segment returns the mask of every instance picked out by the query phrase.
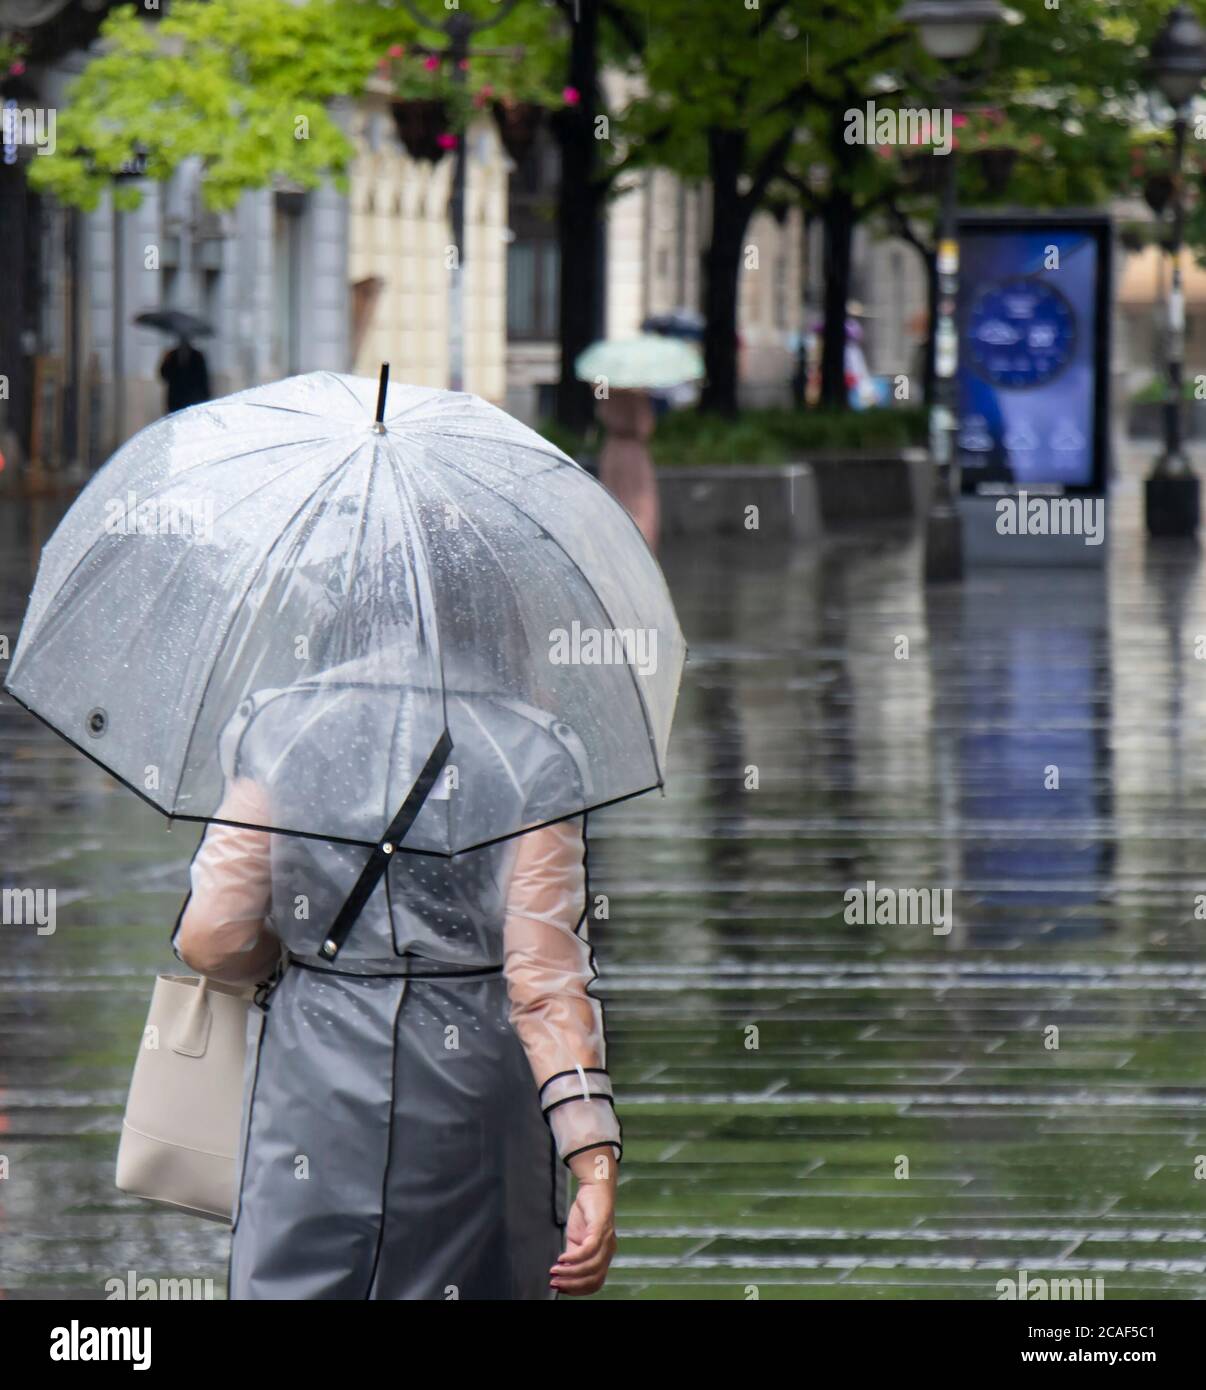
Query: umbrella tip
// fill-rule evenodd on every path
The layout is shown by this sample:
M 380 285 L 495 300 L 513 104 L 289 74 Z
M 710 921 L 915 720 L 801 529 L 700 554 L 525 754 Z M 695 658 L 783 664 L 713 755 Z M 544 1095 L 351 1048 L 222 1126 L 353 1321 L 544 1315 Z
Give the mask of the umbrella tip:
M 375 421 L 378 426 L 383 426 L 385 405 L 389 378 L 389 365 L 386 361 L 381 366 Z

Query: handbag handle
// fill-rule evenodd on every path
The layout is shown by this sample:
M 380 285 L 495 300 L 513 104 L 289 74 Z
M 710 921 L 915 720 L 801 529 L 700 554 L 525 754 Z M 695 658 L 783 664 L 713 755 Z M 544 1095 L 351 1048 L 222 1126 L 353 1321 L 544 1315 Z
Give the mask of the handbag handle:
M 204 976 L 200 976 L 194 992 L 194 997 L 179 1017 L 178 1026 L 171 1044 L 172 1050 L 180 1055 L 197 1058 L 205 1055 L 212 1024 L 212 1011 L 208 997 L 209 980 Z

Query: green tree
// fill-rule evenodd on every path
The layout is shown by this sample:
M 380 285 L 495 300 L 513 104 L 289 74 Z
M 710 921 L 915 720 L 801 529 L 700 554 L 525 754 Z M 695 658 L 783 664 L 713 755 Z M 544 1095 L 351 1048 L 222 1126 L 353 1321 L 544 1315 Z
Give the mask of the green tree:
M 765 0 L 757 8 L 722 0 L 663 0 L 649 16 L 641 59 L 646 92 L 624 112 L 620 131 L 627 146 L 624 163 L 661 165 L 688 179 L 707 179 L 711 187 L 711 223 L 703 260 L 704 353 L 707 376 L 701 407 L 730 415 L 737 407 L 737 319 L 739 278 L 749 222 L 789 155 L 802 109 L 813 90 L 807 51 L 815 7 L 803 0 Z
M 134 7 L 116 10 L 103 25 L 101 50 L 72 85 L 58 119 L 57 151 L 30 167 L 30 185 L 69 204 L 92 210 L 108 188 L 119 207 L 134 208 L 142 196 L 136 184 L 113 184 L 114 177 L 141 155 L 149 178 L 166 180 L 186 158 L 203 161 L 203 199 L 210 209 L 230 209 L 245 190 L 263 186 L 278 176 L 312 188 L 329 176 L 342 183 L 355 150 L 329 108 L 338 97 L 363 89 L 385 48 L 384 12 L 369 6 L 263 0 L 180 0 L 162 20 L 150 25 Z M 394 15 L 388 33 L 413 38 L 413 26 Z

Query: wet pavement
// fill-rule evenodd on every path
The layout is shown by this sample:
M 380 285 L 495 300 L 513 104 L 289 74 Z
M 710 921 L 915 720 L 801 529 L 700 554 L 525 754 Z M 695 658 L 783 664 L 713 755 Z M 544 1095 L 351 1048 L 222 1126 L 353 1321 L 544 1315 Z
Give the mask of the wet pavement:
M 593 891 L 608 894 L 609 921 L 594 926 L 624 1138 L 618 1257 L 603 1298 L 996 1298 L 1001 1279 L 1101 1278 L 1106 1297 L 1206 1298 L 1206 895 L 1206 754 L 1197 730 L 1206 700 L 1206 571 L 1196 547 L 1166 547 L 1150 558 L 1140 538 L 1137 484 L 1126 478 L 1115 497 L 1108 570 L 977 571 L 956 589 L 924 590 L 915 535 L 887 527 L 846 532 L 815 552 L 743 538 L 663 554 L 690 647 L 667 793 L 592 816 Z M 0 1295 L 104 1297 L 107 1278 L 210 1276 L 222 1296 L 227 1237 L 221 1226 L 153 1209 L 114 1190 L 111 1171 L 125 1090 L 155 971 L 176 965 L 166 946 L 199 831 L 163 820 L 6 699 L 0 707 L 0 884 L 58 890 L 56 934 L 0 925 L 0 1156 Z M 53 509 L 0 504 L 0 630 L 14 640 L 34 564 L 30 538 L 53 526 Z M 941 925 L 847 923 L 847 891 L 878 888 L 950 891 L 951 916 Z

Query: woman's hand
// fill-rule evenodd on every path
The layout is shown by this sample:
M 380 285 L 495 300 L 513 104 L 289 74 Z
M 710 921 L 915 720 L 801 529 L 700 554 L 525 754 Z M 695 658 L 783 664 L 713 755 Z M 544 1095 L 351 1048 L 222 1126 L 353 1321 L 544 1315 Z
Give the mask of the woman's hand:
M 603 1286 L 616 1246 L 614 1219 L 615 1197 L 618 1165 L 611 1145 L 603 1145 L 574 1156 L 569 1163 L 579 1185 L 566 1227 L 566 1248 L 550 1271 L 551 1287 L 569 1296 L 581 1296 L 595 1293 Z

